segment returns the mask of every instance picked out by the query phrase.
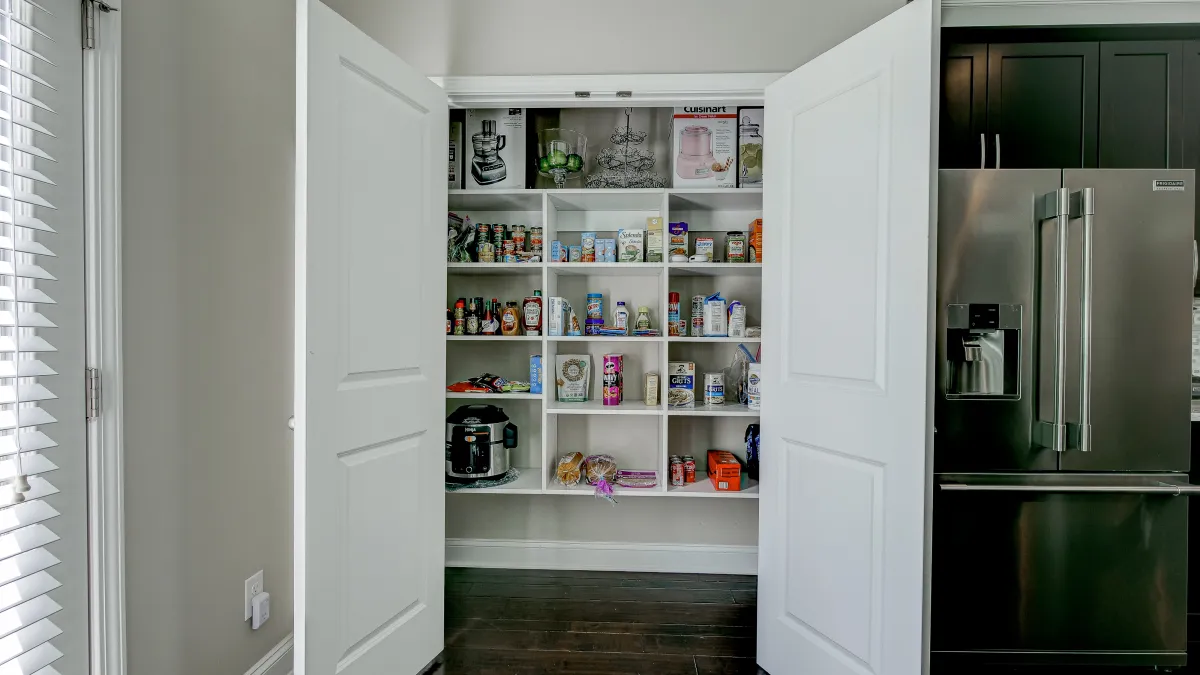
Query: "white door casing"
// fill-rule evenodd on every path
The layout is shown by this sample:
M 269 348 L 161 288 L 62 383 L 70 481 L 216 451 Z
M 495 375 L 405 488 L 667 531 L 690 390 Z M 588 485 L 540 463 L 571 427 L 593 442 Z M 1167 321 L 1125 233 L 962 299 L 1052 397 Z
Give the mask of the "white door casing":
M 916 0 L 767 87 L 765 126 L 777 141 L 765 160 L 764 211 L 764 302 L 777 311 L 764 313 L 763 449 L 761 463 L 758 661 L 771 675 L 918 674 L 925 668 L 927 497 L 929 491 L 931 320 L 930 256 L 936 215 L 936 99 L 938 76 L 938 1 Z
M 317 0 L 297 0 L 297 104 L 295 582 L 296 675 L 414 675 L 440 652 L 443 644 L 444 476 L 444 258 L 445 164 L 449 112 L 443 91 Z

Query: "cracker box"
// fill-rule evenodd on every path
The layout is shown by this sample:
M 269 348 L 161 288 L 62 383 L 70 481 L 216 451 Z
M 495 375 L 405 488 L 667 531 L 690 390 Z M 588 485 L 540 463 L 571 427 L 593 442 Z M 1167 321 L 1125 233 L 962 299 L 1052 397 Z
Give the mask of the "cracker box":
M 645 230 L 640 230 L 619 229 L 618 232 L 617 250 L 618 262 L 643 262 L 644 258 L 644 240 Z
M 722 450 L 708 450 L 708 477 L 717 491 L 741 491 L 740 481 L 741 466 L 737 459 L 732 453 Z
M 464 188 L 470 190 L 524 188 L 526 171 L 526 133 L 525 108 L 502 108 L 498 109 L 466 109 L 463 133 Z
M 736 186 L 737 169 L 734 165 L 738 148 L 737 117 L 737 107 L 728 105 L 696 105 L 675 108 L 673 115 L 673 186 L 677 188 L 707 187 L 732 188 Z
M 667 397 L 669 407 L 684 408 L 691 408 L 695 406 L 695 362 L 670 362 L 668 366 L 668 392 Z

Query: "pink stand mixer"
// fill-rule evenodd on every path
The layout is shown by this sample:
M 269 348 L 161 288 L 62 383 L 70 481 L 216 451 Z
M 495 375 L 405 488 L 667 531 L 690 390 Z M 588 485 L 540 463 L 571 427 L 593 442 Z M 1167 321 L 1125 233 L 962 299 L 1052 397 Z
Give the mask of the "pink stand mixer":
M 680 151 L 676 161 L 676 172 L 679 177 L 685 179 L 701 179 L 710 177 L 712 173 L 712 166 L 715 162 L 712 144 L 712 130 L 707 126 L 688 125 L 680 133 Z

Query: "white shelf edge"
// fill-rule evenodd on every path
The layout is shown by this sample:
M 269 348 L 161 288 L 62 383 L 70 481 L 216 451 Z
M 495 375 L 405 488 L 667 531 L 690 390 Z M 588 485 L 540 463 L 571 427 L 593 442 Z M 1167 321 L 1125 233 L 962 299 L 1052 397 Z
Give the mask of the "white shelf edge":
M 551 336 L 547 338 L 549 341 L 556 342 L 639 342 L 654 343 L 661 342 L 665 340 L 664 336 L 650 337 L 622 336 L 586 336 Z
M 733 337 L 668 337 L 668 341 L 672 343 L 731 343 L 735 344 L 742 343 L 760 343 L 763 339 L 760 337 L 747 338 Z
M 541 482 L 541 470 L 534 467 L 517 467 L 521 473 L 516 481 L 502 486 L 486 488 L 470 488 L 452 491 L 444 489 L 446 495 L 457 494 L 518 494 L 525 495 L 542 493 Z
M 446 340 L 454 342 L 463 341 L 491 342 L 502 341 L 510 341 L 514 342 L 527 341 L 540 341 L 543 336 L 533 336 L 523 335 L 519 336 L 485 335 L 446 335 Z
M 665 411 L 658 407 L 652 408 L 623 404 L 615 406 L 557 407 L 564 405 L 555 400 L 546 407 L 547 414 L 566 415 L 621 415 L 662 416 Z
M 502 393 L 496 394 L 486 393 L 454 392 L 447 391 L 445 398 L 451 400 L 542 400 L 544 395 L 525 392 Z
M 728 491 L 719 491 L 714 489 L 709 478 L 697 476 L 697 482 L 680 487 L 668 486 L 667 496 L 693 498 L 744 499 L 759 499 L 759 486 L 758 481 L 747 478 L 743 479 L 745 484 L 742 490 L 736 492 Z
M 722 417 L 761 417 L 761 410 L 753 410 L 744 405 L 738 404 L 715 405 L 713 406 L 698 404 L 693 408 L 667 408 L 667 415 L 684 417 L 695 416 Z

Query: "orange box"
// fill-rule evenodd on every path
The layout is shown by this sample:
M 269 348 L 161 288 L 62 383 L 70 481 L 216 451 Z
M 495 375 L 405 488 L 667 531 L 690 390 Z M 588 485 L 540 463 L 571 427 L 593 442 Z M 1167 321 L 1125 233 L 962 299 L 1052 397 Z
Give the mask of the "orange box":
M 763 263 L 762 248 L 762 218 L 752 221 L 750 229 L 750 251 L 747 256 L 746 261 L 754 263 Z
M 715 489 L 719 491 L 740 491 L 740 480 L 741 466 L 737 459 L 732 453 L 722 450 L 709 450 L 708 455 L 708 475 Z

